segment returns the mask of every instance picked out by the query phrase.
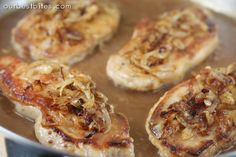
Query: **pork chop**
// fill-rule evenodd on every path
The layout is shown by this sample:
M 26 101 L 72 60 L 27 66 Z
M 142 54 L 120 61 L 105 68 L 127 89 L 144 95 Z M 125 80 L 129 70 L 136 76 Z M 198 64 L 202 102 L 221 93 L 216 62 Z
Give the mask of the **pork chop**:
M 35 60 L 48 58 L 57 60 L 62 63 L 71 64 L 78 62 L 84 59 L 88 54 L 92 53 L 95 47 L 102 44 L 106 41 L 109 40 L 118 27 L 120 15 L 119 11 L 114 4 L 107 0 L 82 0 L 76 1 L 72 0 L 68 1 L 64 0 L 56 0 L 50 1 L 48 9 L 38 9 L 30 11 L 24 18 L 20 20 L 12 32 L 12 43 L 19 56 L 25 58 L 31 58 Z
M 143 19 L 135 28 L 131 39 L 118 53 L 110 57 L 107 64 L 107 74 L 114 82 L 117 85 L 131 89 L 141 91 L 156 90 L 165 85 L 176 83 L 181 80 L 187 71 L 200 63 L 208 57 L 213 51 L 217 47 L 218 41 L 216 27 L 212 20 L 209 12 L 203 9 L 195 7 L 188 8 L 167 12 L 159 16 L 157 20 Z
M 89 157 L 134 157 L 133 139 L 129 135 L 129 125 L 126 117 L 113 111 L 113 106 L 109 104 L 107 98 L 97 90 L 96 86 L 89 76 L 83 74 L 75 70 L 71 70 L 66 66 L 55 61 L 43 60 L 37 61 L 30 64 L 26 63 L 15 57 L 9 56 L 4 56 L 0 58 L 0 88 L 4 95 L 15 104 L 16 111 L 23 116 L 35 120 L 35 134 L 40 143 L 47 146 L 74 154 Z
M 157 147 L 161 157 L 212 157 L 227 149 L 231 148 L 236 141 L 236 65 L 232 64 L 226 68 L 222 68 L 212 69 L 211 67 L 207 67 L 193 78 L 178 85 L 167 92 L 165 94 L 151 109 L 146 122 L 146 128 L 149 138 L 153 145 Z

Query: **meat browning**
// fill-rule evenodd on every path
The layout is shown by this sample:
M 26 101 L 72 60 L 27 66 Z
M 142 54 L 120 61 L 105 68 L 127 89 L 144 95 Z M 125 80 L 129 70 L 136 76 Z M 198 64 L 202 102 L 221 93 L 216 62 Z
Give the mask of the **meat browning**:
M 11 100 L 16 106 L 16 111 L 24 116 L 35 120 L 35 132 L 36 136 L 41 143 L 45 145 L 79 155 L 93 157 L 102 157 L 125 156 L 130 157 L 134 156 L 133 147 L 133 140 L 129 135 L 129 125 L 127 120 L 124 116 L 113 111 L 113 106 L 108 103 L 108 99 L 101 93 L 97 89 L 95 84 L 90 77 L 75 70 L 70 70 L 69 67 L 55 61 L 42 60 L 29 64 L 24 62 L 17 58 L 9 56 L 0 57 L 0 88 L 5 96 Z
M 160 150 L 159 152 L 161 156 L 166 157 L 184 156 L 189 157 L 195 156 L 204 157 L 214 156 L 220 152 L 232 146 L 236 140 L 236 113 L 236 64 L 232 64 L 226 68 L 222 68 L 214 69 L 207 67 L 199 72 L 194 78 L 180 84 L 169 91 L 161 98 L 159 102 L 154 105 L 149 114 L 146 124 L 146 129 L 149 135 L 149 138 L 154 145 Z
M 158 89 L 164 85 L 174 83 L 180 80 L 190 68 L 194 67 L 208 57 L 216 47 L 218 42 L 216 28 L 210 17 L 209 13 L 205 10 L 195 7 L 180 10 L 176 10 L 169 12 L 167 12 L 159 16 L 157 20 L 143 19 L 136 27 L 131 39 L 116 55 L 112 55 L 108 61 L 107 66 L 107 75 L 117 84 L 132 89 L 141 91 L 154 90 Z
M 61 0 L 56 0 L 52 1 L 48 1 L 50 5 L 49 9 L 33 10 L 29 13 L 21 20 L 18 23 L 12 32 L 12 42 L 20 57 L 27 57 L 35 60 L 48 58 L 57 60 L 63 63 L 72 64 L 79 61 L 92 52 L 95 47 L 103 43 L 111 37 L 118 27 L 120 15 L 118 10 L 115 5 L 110 3 L 105 0 L 100 1 L 90 0 L 71 1 Z M 60 10 L 60 5 L 69 7 L 66 7 Z

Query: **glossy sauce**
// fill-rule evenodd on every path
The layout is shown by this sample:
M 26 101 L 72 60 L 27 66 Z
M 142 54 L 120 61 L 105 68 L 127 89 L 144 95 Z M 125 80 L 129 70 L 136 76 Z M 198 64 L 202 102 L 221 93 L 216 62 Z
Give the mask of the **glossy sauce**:
M 72 67 L 78 69 L 84 73 L 90 75 L 96 83 L 99 90 L 105 94 L 109 99 L 110 103 L 114 104 L 116 112 L 120 112 L 126 115 L 129 120 L 131 129 L 130 133 L 134 140 L 136 157 L 141 157 L 145 156 L 149 157 L 153 157 L 157 156 L 157 149 L 149 142 L 147 134 L 145 130 L 145 121 L 150 108 L 153 106 L 169 87 L 168 87 L 157 92 L 137 92 L 124 89 L 115 86 L 108 78 L 105 70 L 107 61 L 110 54 L 115 53 L 128 41 L 132 33 L 133 27 L 138 20 L 144 17 L 156 18 L 162 12 L 191 5 L 189 2 L 182 0 L 119 0 L 117 2 L 122 14 L 121 24 L 113 39 L 100 48 L 95 50 L 95 53 L 86 58 L 85 60 Z M 236 61 L 236 22 L 222 15 L 214 14 L 214 19 L 219 31 L 220 44 L 217 50 L 203 63 L 189 72 L 185 79 L 192 75 L 189 73 L 195 72 L 200 68 L 209 65 L 214 67 L 219 66 L 224 66 Z M 15 114 L 13 105 L 5 98 L 0 97 L 0 125 L 1 125 L 23 136 L 31 139 L 37 141 L 34 134 L 33 123 Z M 10 43 L 10 32 L 17 22 L 25 13 L 19 10 L 18 12 L 7 15 L 0 20 L 0 49 L 8 49 L 12 50 Z

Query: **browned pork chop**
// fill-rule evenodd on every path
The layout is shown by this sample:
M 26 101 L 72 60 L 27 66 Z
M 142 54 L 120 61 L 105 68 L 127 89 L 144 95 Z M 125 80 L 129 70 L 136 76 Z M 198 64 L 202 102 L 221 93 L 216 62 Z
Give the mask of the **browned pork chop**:
M 142 91 L 153 90 L 158 89 L 164 85 L 174 83 L 180 80 L 188 70 L 200 63 L 210 55 L 216 47 L 218 43 L 216 28 L 210 17 L 209 13 L 205 10 L 195 7 L 182 9 L 164 13 L 156 20 L 144 19 L 137 25 L 130 41 L 116 54 L 110 57 L 107 64 L 107 74 L 116 84 L 130 89 Z
M 54 61 L 39 61 L 28 64 L 15 57 L 8 56 L 0 57 L 0 88 L 5 96 L 11 100 L 15 104 L 17 112 L 26 117 L 35 120 L 35 132 L 36 136 L 41 143 L 47 146 L 79 155 L 91 157 L 134 157 L 133 144 L 133 140 L 129 135 L 129 125 L 127 120 L 124 116 L 113 111 L 113 106 L 107 103 L 107 98 L 97 90 L 95 84 L 90 77 L 74 70 L 70 70 L 67 66 Z
M 31 58 L 35 60 L 39 59 L 48 58 L 57 60 L 63 63 L 72 64 L 80 61 L 85 58 L 88 54 L 92 53 L 95 47 L 102 44 L 111 37 L 118 27 L 120 14 L 116 6 L 107 0 L 68 0 L 55 0 L 50 2 L 49 9 L 33 10 L 22 19 L 12 31 L 12 42 L 14 47 L 17 51 L 19 56 Z M 57 8 L 61 5 L 64 9 Z
M 226 68 L 212 69 L 210 66 L 200 71 L 200 73 L 193 78 L 178 85 L 167 92 L 165 94 L 153 107 L 150 112 L 146 122 L 146 129 L 149 135 L 150 142 L 158 148 L 161 157 L 211 157 L 216 155 L 222 151 L 231 147 L 236 141 L 236 65 L 231 65 Z

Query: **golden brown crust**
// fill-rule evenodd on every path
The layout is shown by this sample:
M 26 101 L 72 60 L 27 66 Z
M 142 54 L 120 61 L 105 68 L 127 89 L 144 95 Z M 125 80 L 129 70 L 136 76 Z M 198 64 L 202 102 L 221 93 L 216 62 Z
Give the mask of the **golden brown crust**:
M 161 15 L 155 22 L 149 19 L 145 19 L 140 22 L 135 29 L 135 31 L 131 42 L 136 42 L 135 52 L 131 50 L 127 51 L 122 51 L 119 53 L 129 56 L 131 61 L 137 66 L 155 75 L 155 71 L 159 71 L 157 67 L 167 63 L 173 61 L 171 56 L 177 60 L 187 56 L 190 60 L 194 54 L 198 52 L 199 48 L 207 41 L 212 38 L 216 36 L 216 28 L 214 24 L 209 17 L 209 13 L 206 13 L 206 11 L 199 8 L 194 7 L 181 10 L 177 10 Z M 157 51 L 159 56 L 151 55 L 148 57 L 154 57 L 153 61 L 149 60 L 148 67 L 152 70 L 145 69 L 142 64 L 142 59 L 145 59 L 142 54 L 147 54 L 153 51 Z M 135 55 L 137 55 L 137 60 L 135 59 Z
M 12 42 L 17 51 L 19 56 L 31 58 L 35 60 L 45 58 L 55 59 L 63 63 L 67 63 L 72 64 L 79 61 L 92 52 L 95 47 L 109 39 L 117 29 L 119 21 L 119 12 L 114 5 L 104 1 L 84 0 L 78 2 L 61 0 L 51 1 L 51 9 L 35 10 L 32 11 L 23 18 L 12 31 Z M 61 3 L 65 6 L 69 6 L 64 9 L 55 9 L 56 6 Z
M 162 14 L 159 18 L 155 21 L 148 19 L 144 19 L 139 22 L 136 27 L 131 42 L 138 42 L 136 49 L 140 50 L 142 54 L 148 53 L 154 50 L 159 50 L 159 53 L 168 53 L 169 50 L 172 53 L 176 53 L 177 57 L 178 58 L 187 54 L 191 56 L 192 54 L 197 52 L 196 49 L 200 49 L 196 46 L 200 45 L 209 39 L 216 35 L 216 27 L 211 18 L 209 12 L 200 8 L 192 7 L 193 8 L 188 8 L 180 10 L 176 10 Z M 134 55 L 130 49 L 129 51 L 121 51 L 121 54 L 127 54 L 132 53 L 129 55 Z M 165 60 L 168 55 L 167 56 L 159 59 Z M 170 50 L 167 49 L 170 48 Z
M 155 78 L 153 82 L 142 87 L 137 87 L 137 90 L 154 90 L 166 84 L 174 83 L 180 80 L 188 70 L 201 62 L 213 52 L 216 47 L 218 42 L 216 26 L 212 21 L 210 15 L 206 10 L 196 7 L 191 7 L 189 8 L 181 9 L 167 12 L 159 16 L 156 20 L 144 19 L 139 22 L 135 28 L 131 40 L 120 50 L 118 54 L 111 57 L 112 62 L 107 64 L 112 68 L 107 67 L 108 74 L 116 83 L 129 88 L 134 89 L 136 85 L 131 86 L 127 85 L 121 81 L 118 81 L 118 77 L 124 76 L 125 71 L 121 68 L 113 75 L 111 71 L 116 67 L 112 63 L 117 56 L 123 57 L 123 60 L 127 60 L 130 62 L 125 65 L 135 72 L 135 69 L 139 69 L 145 74 Z
M 154 145 L 163 151 L 159 153 L 166 157 L 166 153 L 170 156 L 198 156 L 202 157 L 209 156 L 213 156 L 233 145 L 236 140 L 235 136 L 236 120 L 236 66 L 233 64 L 226 68 L 216 69 L 212 69 L 208 67 L 200 71 L 201 72 L 192 79 L 182 83 L 167 92 L 151 110 L 146 124 L 146 128 L 149 134 L 150 139 Z
M 38 108 L 42 113 L 42 121 L 41 123 L 42 127 L 52 129 L 54 133 L 60 135 L 64 141 L 72 143 L 76 145 L 80 144 L 87 144 L 99 149 L 110 148 L 108 147 L 121 148 L 125 148 L 132 145 L 133 140 L 129 136 L 129 125 L 127 119 L 122 115 L 113 112 L 112 106 L 108 104 L 105 96 L 98 92 L 94 84 L 89 77 L 75 71 L 70 71 L 66 66 L 50 61 L 40 61 L 30 64 L 24 62 L 17 58 L 10 56 L 5 56 L 0 58 L 0 87 L 4 95 L 12 101 L 17 102 L 25 106 L 32 106 Z M 62 91 L 58 89 L 56 92 L 52 89 L 48 87 L 51 83 L 54 87 L 58 83 L 68 81 L 68 77 L 70 77 L 74 80 L 79 80 L 78 84 L 74 82 L 66 85 Z M 80 95 L 74 98 L 80 100 L 76 104 L 72 104 L 72 100 L 67 93 L 69 89 L 73 90 L 73 95 Z M 90 100 L 84 95 L 94 97 L 94 101 L 90 103 Z M 63 74 L 59 71 L 56 70 L 64 67 Z M 81 91 L 76 87 L 80 82 Z M 69 98 L 69 101 L 62 99 L 65 97 Z M 85 85 L 90 85 L 87 90 Z M 47 91 L 48 88 L 52 90 Z

